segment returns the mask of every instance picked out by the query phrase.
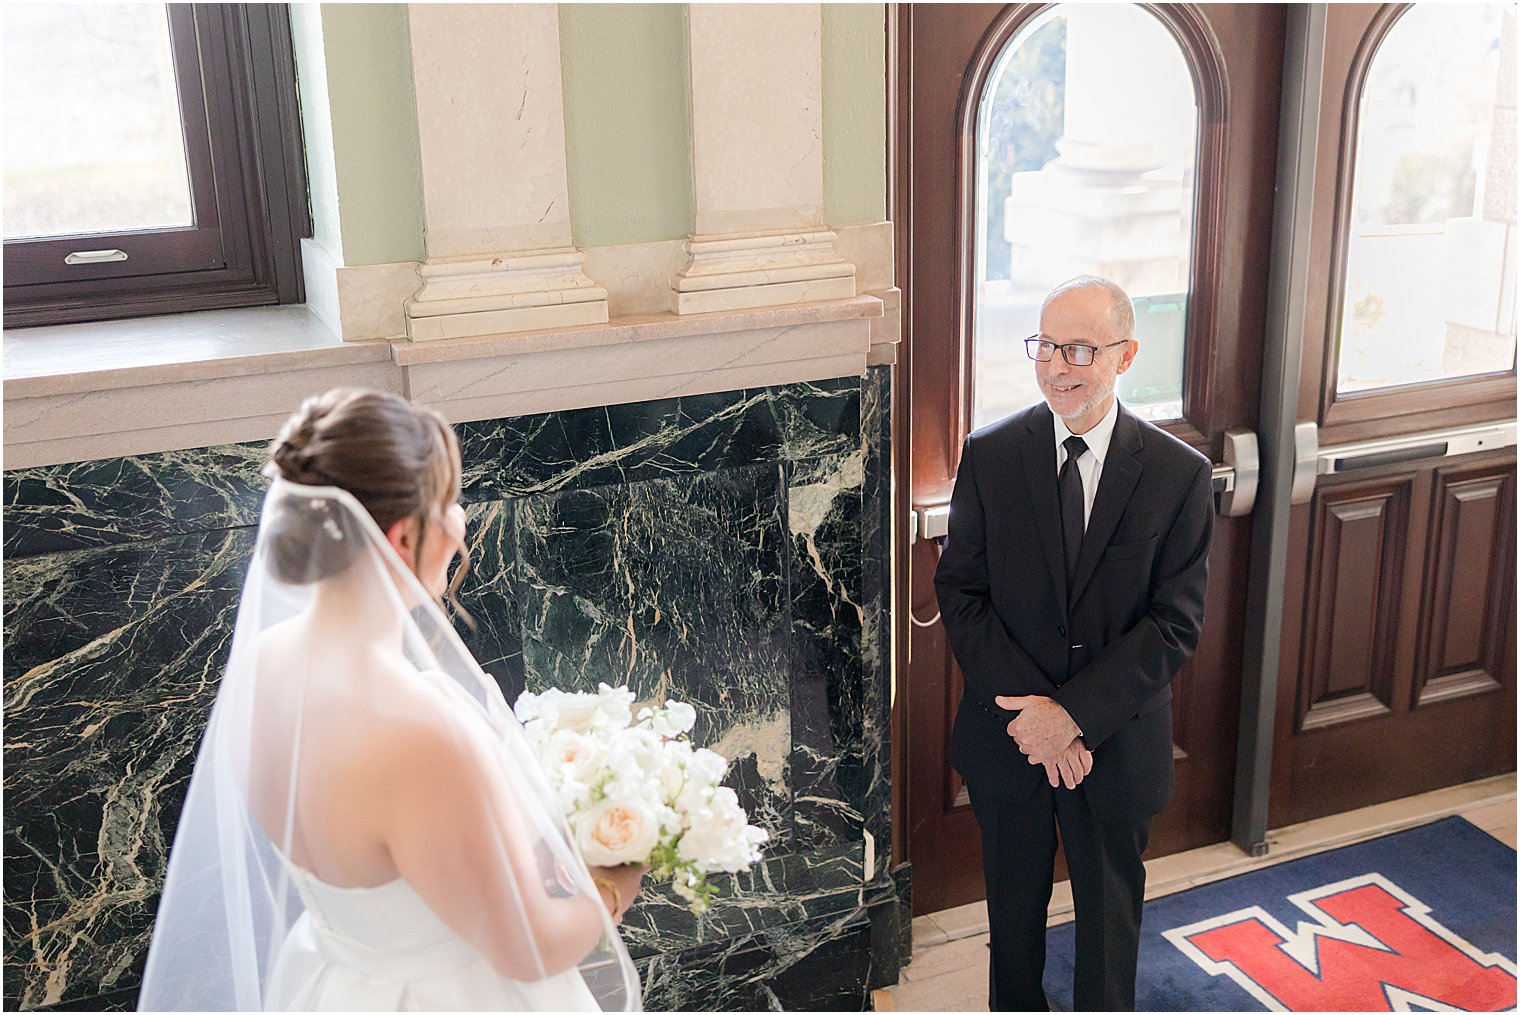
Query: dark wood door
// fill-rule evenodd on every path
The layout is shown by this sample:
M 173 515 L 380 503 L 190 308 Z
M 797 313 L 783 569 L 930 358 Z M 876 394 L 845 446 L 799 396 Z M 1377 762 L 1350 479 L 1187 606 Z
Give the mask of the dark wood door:
M 1515 750 L 1515 456 L 1512 448 L 1372 466 L 1320 477 L 1309 500 L 1292 508 L 1269 823 L 1275 827 L 1515 769 Z M 1362 99 L 1379 52 L 1399 44 L 1392 34 L 1408 5 L 1328 5 L 1309 259 L 1313 267 L 1306 302 L 1298 420 L 1316 423 L 1323 453 L 1372 439 L 1437 432 L 1515 418 L 1513 312 L 1506 337 L 1469 331 L 1469 340 L 1489 343 L 1484 374 L 1356 390 L 1343 374 L 1342 346 L 1352 319 L 1346 301 L 1361 299 L 1368 313 L 1380 312 L 1384 294 L 1347 282 L 1354 234 L 1367 214 L 1352 214 L 1356 178 L 1375 153 L 1362 151 L 1359 132 L 1382 130 L 1377 122 L 1360 123 Z M 1507 198 L 1491 191 L 1469 220 L 1514 224 L 1514 126 L 1510 115 L 1507 151 L 1496 152 L 1488 174 L 1508 175 Z M 1514 75 L 1513 11 L 1506 41 L 1496 46 L 1500 82 Z M 1422 28 L 1408 23 L 1427 59 L 1440 60 L 1441 50 Z M 1411 243 L 1394 228 L 1379 243 Z M 1479 60 L 1488 55 L 1473 45 L 1459 59 Z M 1431 344 L 1449 343 L 1450 335 L 1430 334 Z M 1500 125 L 1491 147 L 1504 145 Z
M 897 408 L 908 429 L 897 463 L 913 504 L 946 503 L 971 417 L 974 301 L 971 297 L 975 201 L 976 107 L 1000 53 L 1044 5 L 902 5 L 896 12 L 896 208 L 906 331 Z M 1149 9 L 1175 38 L 1193 77 L 1199 122 L 1181 415 L 1161 424 L 1219 462 L 1226 428 L 1255 427 L 1274 183 L 1283 36 L 1282 9 L 1272 5 L 1157 5 Z M 978 831 L 962 784 L 945 757 L 962 681 L 939 624 L 932 582 L 938 546 L 902 532 L 897 550 L 911 614 L 899 629 L 908 660 L 898 735 L 906 744 L 898 780 L 908 859 L 914 864 L 914 911 L 931 912 L 983 898 Z M 1228 838 L 1240 687 L 1239 667 L 1250 531 L 1248 518 L 1219 518 L 1212 554 L 1206 627 L 1197 654 L 1175 683 L 1177 797 L 1153 828 L 1150 855 L 1161 855 Z

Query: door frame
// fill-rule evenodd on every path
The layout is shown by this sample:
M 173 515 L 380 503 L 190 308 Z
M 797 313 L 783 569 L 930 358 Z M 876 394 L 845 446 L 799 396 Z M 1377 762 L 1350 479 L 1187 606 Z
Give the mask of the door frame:
M 1225 427 L 1255 425 L 1257 352 L 1255 341 L 1265 323 L 1267 294 L 1231 299 L 1221 288 L 1221 278 L 1253 278 L 1253 250 L 1267 247 L 1270 200 L 1263 202 L 1254 187 L 1273 184 L 1276 163 L 1252 156 L 1277 140 L 1279 115 L 1274 103 L 1226 122 L 1237 103 L 1231 101 L 1221 42 L 1204 11 L 1190 5 L 1147 5 L 1188 54 L 1199 104 L 1198 177 L 1216 181 L 1195 197 L 1196 226 L 1190 273 L 1189 354 L 1185 364 L 1183 417 L 1165 428 L 1218 461 L 1223 453 Z M 959 393 L 960 404 L 947 415 L 935 404 L 936 418 L 950 429 L 945 449 L 914 447 L 914 401 L 911 381 L 920 350 L 913 337 L 915 284 L 921 280 L 913 255 L 911 183 L 916 166 L 912 140 L 914 70 L 903 57 L 912 52 L 913 8 L 901 4 L 888 22 L 889 203 L 895 220 L 896 284 L 902 294 L 903 337 L 893 378 L 893 466 L 895 470 L 894 602 L 902 604 L 894 617 L 893 798 L 894 856 L 911 860 L 910 841 L 915 819 L 909 797 L 913 743 L 925 735 L 908 724 L 914 554 L 922 570 L 925 546 L 913 544 L 909 525 L 911 501 L 934 495 L 935 475 L 922 490 L 914 490 L 914 458 L 943 452 L 950 457 L 951 477 L 960 435 L 970 426 L 964 366 L 935 368 Z M 961 137 L 948 151 L 957 182 L 968 172 L 967 155 L 973 142 L 964 126 L 975 111 L 967 108 L 998 46 L 1049 4 L 983 5 L 987 28 L 966 69 L 955 114 Z M 1274 44 L 1271 66 L 1249 61 L 1235 72 L 1255 95 L 1268 91 L 1280 75 Z M 1226 164 L 1249 167 L 1250 186 L 1223 186 L 1221 174 L 1209 168 Z M 1221 737 L 1220 772 L 1228 794 L 1235 733 L 1226 729 Z M 944 229 L 967 236 L 968 211 L 963 200 L 954 204 Z M 950 297 L 951 319 L 961 324 L 972 314 L 961 292 Z M 1229 836 L 1229 796 L 1222 795 L 1216 835 L 1221 840 Z M 1239 631 L 1245 595 L 1237 593 L 1229 612 L 1229 630 Z M 1243 539 L 1250 524 L 1237 518 L 1232 523 Z M 1239 695 L 1233 683 L 1224 693 L 1232 707 Z M 933 613 L 932 601 L 919 602 L 919 613 Z M 1228 341 L 1216 338 L 1221 332 L 1241 337 Z M 1233 555 L 1243 563 L 1243 545 Z
M 1331 29 L 1328 4 L 1295 4 L 1287 6 L 1277 131 L 1276 196 L 1270 215 L 1270 254 L 1255 426 L 1261 456 L 1256 508 L 1251 519 L 1230 839 L 1251 856 L 1265 854 L 1278 731 L 1285 599 L 1289 565 L 1289 524 L 1298 454 L 1299 420 L 1333 426 L 1335 443 L 1481 421 L 1499 416 L 1515 397 L 1515 375 L 1482 377 L 1396 393 L 1373 393 L 1340 400 L 1304 385 L 1305 367 L 1334 354 L 1336 328 L 1335 307 L 1344 240 L 1338 229 L 1328 254 L 1320 234 L 1344 218 L 1352 178 L 1347 139 L 1354 139 L 1356 82 L 1341 96 L 1325 96 L 1327 37 Z M 894 861 L 912 860 L 909 850 L 908 758 L 914 732 L 907 723 L 913 545 L 908 523 L 913 495 L 913 317 L 914 263 L 910 230 L 914 155 L 907 130 L 913 99 L 912 69 L 902 57 L 911 38 L 912 10 L 906 3 L 889 9 L 887 21 L 888 206 L 895 222 L 896 284 L 901 292 L 903 337 L 892 383 L 893 538 L 894 617 L 893 624 L 892 792 Z M 1177 434 L 1219 459 L 1205 435 L 1216 429 L 1211 396 L 1184 414 L 1190 422 L 1202 408 L 1202 432 Z M 1375 19 L 1383 28 L 1362 41 L 1362 49 L 1373 49 L 1404 4 L 1385 6 Z M 954 300 L 957 321 L 969 314 L 959 293 Z M 1339 144 L 1339 159 L 1321 160 L 1321 152 Z M 1190 365 L 1185 384 L 1192 389 L 1199 381 Z M 1393 410 L 1410 411 L 1410 419 L 1389 420 Z M 1365 77 L 1368 60 L 1357 60 L 1355 73 Z M 1200 125 L 1200 162 L 1204 157 L 1205 124 Z M 1206 237 L 1201 227 L 1194 239 L 1201 249 Z M 964 208 L 954 228 L 963 234 Z M 1195 290 L 1208 277 L 1194 274 Z M 1232 370 L 1215 382 L 1231 383 Z
M 1296 484 L 1312 487 L 1321 439 L 1337 446 L 1372 437 L 1391 437 L 1487 422 L 1513 415 L 1516 393 L 1515 371 L 1337 397 L 1335 390 L 1341 291 L 1347 254 L 1360 96 L 1376 51 L 1409 3 L 1358 5 L 1366 24 L 1346 23 L 1347 7 L 1333 13 L 1327 4 L 1289 4 L 1285 42 L 1278 177 L 1270 267 L 1268 326 L 1264 336 L 1258 435 L 1261 472 L 1253 518 L 1232 840 L 1251 856 L 1264 855 L 1273 799 L 1284 793 L 1286 731 L 1281 707 L 1283 652 L 1297 647 L 1294 617 L 1284 615 L 1296 581 L 1289 568 L 1308 564 L 1292 557 L 1291 519 Z M 1327 76 L 1336 94 L 1325 92 Z

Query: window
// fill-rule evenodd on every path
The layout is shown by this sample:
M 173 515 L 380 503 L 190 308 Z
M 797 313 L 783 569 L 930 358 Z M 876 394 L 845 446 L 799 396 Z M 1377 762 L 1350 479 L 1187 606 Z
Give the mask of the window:
M 4 319 L 7 327 L 126 317 L 199 309 L 298 302 L 304 298 L 298 259 L 298 239 L 309 232 L 288 10 L 284 5 L 47 4 L 11 6 L 3 23 L 5 71 Z
M 1384 36 L 1368 71 L 1359 100 L 1351 209 L 1345 240 L 1339 311 L 1338 393 L 1348 394 L 1453 378 L 1513 371 L 1515 362 L 1514 11 L 1507 5 L 1419 4 L 1405 11 Z
M 1182 49 L 1164 24 L 1139 6 L 1067 4 L 1047 9 L 1020 29 L 998 58 L 978 107 L 973 428 L 998 419 L 1041 398 L 1022 340 L 1038 331 L 1039 305 L 1051 287 L 1077 274 L 1091 273 L 1114 279 L 1132 296 L 1142 354 L 1118 383 L 1119 398 L 1141 417 L 1157 420 L 1181 418 L 1184 359 L 1194 228 L 1194 187 L 1198 157 L 1198 111 L 1192 75 Z

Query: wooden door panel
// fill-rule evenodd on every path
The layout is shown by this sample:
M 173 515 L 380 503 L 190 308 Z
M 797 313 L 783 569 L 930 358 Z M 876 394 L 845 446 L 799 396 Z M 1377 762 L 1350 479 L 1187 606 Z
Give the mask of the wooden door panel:
M 1510 771 L 1515 767 L 1515 454 L 1507 450 L 1413 467 L 1390 466 L 1365 477 L 1331 479 L 1309 505 L 1295 509 L 1288 559 L 1309 562 L 1288 575 L 1270 823 L 1277 827 Z
M 1392 712 L 1394 705 L 1397 601 L 1402 582 L 1413 476 L 1338 486 L 1314 499 L 1315 530 L 1309 563 L 1310 619 L 1306 627 L 1305 656 L 1299 668 L 1300 697 L 1299 730 L 1316 730 Z
M 1322 477 L 1312 502 L 1291 511 L 1269 825 L 1279 826 L 1512 770 L 1515 758 L 1514 455 L 1511 450 Z M 1320 448 L 1512 418 L 1515 410 L 1514 371 L 1352 392 L 1338 391 L 1340 329 L 1354 222 L 1352 206 L 1363 90 L 1380 49 L 1406 8 L 1401 4 L 1333 4 L 1326 8 L 1312 213 L 1306 251 L 1311 270 L 1305 306 L 1297 418 L 1318 423 Z
M 1420 617 L 1420 643 L 1415 680 L 1415 708 L 1500 689 L 1506 661 L 1507 630 L 1514 626 L 1513 569 L 1508 550 L 1514 534 L 1514 476 L 1507 466 L 1490 464 L 1459 469 L 1444 469 L 1436 471 L 1429 574 Z

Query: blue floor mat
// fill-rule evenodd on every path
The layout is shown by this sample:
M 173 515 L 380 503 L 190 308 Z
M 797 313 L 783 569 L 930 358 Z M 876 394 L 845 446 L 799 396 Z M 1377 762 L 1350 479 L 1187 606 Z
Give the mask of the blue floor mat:
M 1136 1006 L 1143 1011 L 1190 1011 L 1503 1010 L 1516 1005 L 1516 852 L 1463 819 L 1456 817 L 1205 885 L 1147 903 L 1142 924 Z M 1045 988 L 1054 1002 L 1071 1010 L 1075 926 L 1069 923 L 1049 931 Z

